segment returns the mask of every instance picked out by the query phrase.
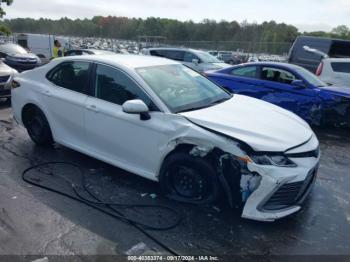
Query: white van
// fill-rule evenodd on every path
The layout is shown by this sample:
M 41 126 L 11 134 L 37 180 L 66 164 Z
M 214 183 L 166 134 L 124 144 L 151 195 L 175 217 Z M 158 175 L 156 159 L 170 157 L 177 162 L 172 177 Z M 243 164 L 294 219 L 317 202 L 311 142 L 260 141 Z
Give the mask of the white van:
M 64 37 L 58 37 L 54 35 L 40 34 L 36 34 L 23 33 L 15 35 L 15 40 L 19 45 L 33 53 L 37 55 L 44 63 L 50 60 L 53 56 L 53 52 L 54 42 L 56 39 L 60 41 L 63 47 L 68 46 L 69 42 L 68 38 Z

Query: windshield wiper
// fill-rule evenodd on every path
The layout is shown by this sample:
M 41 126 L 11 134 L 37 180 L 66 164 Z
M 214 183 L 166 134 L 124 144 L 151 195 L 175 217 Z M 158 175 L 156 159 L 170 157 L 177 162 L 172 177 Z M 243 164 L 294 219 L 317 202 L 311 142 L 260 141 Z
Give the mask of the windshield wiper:
M 195 107 L 191 108 L 178 111 L 175 113 L 183 113 L 187 112 L 194 111 L 210 107 L 212 105 L 205 105 L 207 106 Z
M 187 109 L 181 110 L 182 111 L 177 111 L 177 113 L 181 113 L 193 111 L 202 109 L 211 107 L 218 104 L 222 103 L 230 99 L 231 99 L 231 97 L 229 98 L 223 98 L 211 103 L 204 106 L 199 107 L 195 107 Z

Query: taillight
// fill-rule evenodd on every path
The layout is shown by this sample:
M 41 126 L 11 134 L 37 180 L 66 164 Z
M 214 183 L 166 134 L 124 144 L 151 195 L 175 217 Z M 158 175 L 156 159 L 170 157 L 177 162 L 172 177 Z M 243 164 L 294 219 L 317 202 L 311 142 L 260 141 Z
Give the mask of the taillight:
M 13 89 L 17 88 L 21 86 L 19 82 L 14 80 L 13 80 L 11 84 L 11 88 Z
M 325 63 L 321 62 L 318 67 L 316 73 L 317 76 L 320 76 L 321 75 L 323 70 L 324 64 Z

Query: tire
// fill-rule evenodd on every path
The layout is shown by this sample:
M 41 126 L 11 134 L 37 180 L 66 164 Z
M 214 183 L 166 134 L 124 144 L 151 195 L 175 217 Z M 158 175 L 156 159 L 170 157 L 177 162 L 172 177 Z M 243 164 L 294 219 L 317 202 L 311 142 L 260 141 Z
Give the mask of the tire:
M 50 126 L 44 114 L 40 109 L 36 108 L 31 108 L 30 111 L 25 114 L 25 118 L 23 121 L 29 135 L 31 139 L 36 145 L 41 146 L 50 146 L 54 143 Z
M 162 191 L 169 198 L 178 201 L 192 204 L 205 205 L 214 203 L 219 197 L 220 187 L 218 178 L 215 171 L 211 165 L 202 158 L 190 156 L 191 155 L 181 152 L 179 153 L 175 153 L 166 158 L 161 169 L 159 180 Z

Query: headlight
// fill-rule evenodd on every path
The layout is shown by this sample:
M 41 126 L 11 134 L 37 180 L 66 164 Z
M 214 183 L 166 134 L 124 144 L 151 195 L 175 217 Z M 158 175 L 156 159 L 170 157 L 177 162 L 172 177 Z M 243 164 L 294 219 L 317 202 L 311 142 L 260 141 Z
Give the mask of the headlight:
M 272 165 L 282 167 L 296 167 L 297 165 L 287 157 L 283 155 L 264 154 L 262 155 L 257 155 L 251 156 L 251 158 L 256 164 L 261 165 Z

